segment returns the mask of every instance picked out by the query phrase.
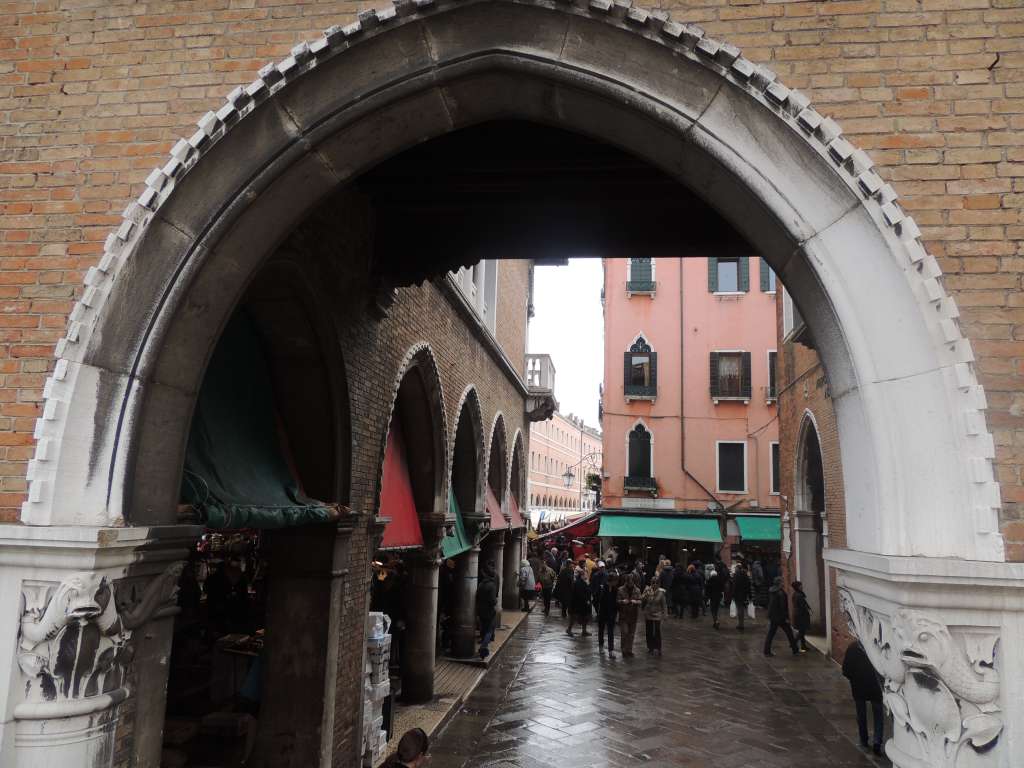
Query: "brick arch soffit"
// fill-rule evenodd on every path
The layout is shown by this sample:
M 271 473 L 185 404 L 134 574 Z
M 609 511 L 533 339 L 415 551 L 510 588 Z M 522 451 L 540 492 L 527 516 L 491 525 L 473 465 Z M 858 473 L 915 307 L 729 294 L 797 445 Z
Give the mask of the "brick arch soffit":
M 518 6 L 605 24 L 635 35 L 636 45 L 663 45 L 690 71 L 716 77 L 719 85 L 709 105 L 725 90 L 728 104 L 743 100 L 737 91 L 771 114 L 816 157 L 809 168 L 791 167 L 794 172 L 808 171 L 807 178 L 857 195 L 860 207 L 874 224 L 873 237 L 881 236 L 884 248 L 872 240 L 872 247 L 889 253 L 909 285 L 917 311 L 917 339 L 926 338 L 924 358 L 937 360 L 942 379 L 933 398 L 943 403 L 953 425 L 945 428 L 951 447 L 943 459 L 955 470 L 956 499 L 971 508 L 957 511 L 975 522 L 957 524 L 957 531 L 973 531 L 977 559 L 1004 559 L 998 529 L 999 487 L 993 472 L 994 445 L 985 420 L 985 394 L 976 377 L 970 343 L 961 333 L 955 301 L 945 293 L 937 260 L 925 251 L 917 224 L 899 206 L 895 190 L 881 179 L 867 154 L 851 145 L 835 122 L 817 112 L 803 93 L 785 87 L 770 69 L 745 59 L 737 47 L 708 37 L 698 26 L 677 21 L 669 13 L 606 0 L 569 0 L 553 5 L 544 0 L 519 0 Z M 390 6 L 359 12 L 357 22 L 330 28 L 316 41 L 299 43 L 283 61 L 265 66 L 249 86 L 233 89 L 224 105 L 200 118 L 196 132 L 174 145 L 168 162 L 148 175 L 144 191 L 124 212 L 122 224 L 107 237 L 100 262 L 86 272 L 84 292 L 71 313 L 65 334 L 56 344 L 54 369 L 45 386 L 42 414 L 37 423 L 35 456 L 28 469 L 28 500 L 23 507 L 22 521 L 37 524 L 68 522 L 68 513 L 55 514 L 53 502 L 59 485 L 62 494 L 89 487 L 96 457 L 62 459 L 69 412 L 76 404 L 88 413 L 98 373 L 78 387 L 78 369 L 97 319 L 110 312 L 107 296 L 155 217 L 190 171 L 258 107 L 324 63 L 409 22 L 475 4 L 453 0 L 395 0 Z M 133 391 L 118 395 L 121 410 L 115 431 L 92 435 L 92 448 L 82 448 L 83 440 L 72 440 L 74 451 L 104 452 L 106 483 L 102 512 L 92 499 L 87 510 L 69 516 L 80 524 L 123 524 L 124 478 L 131 460 L 120 446 L 122 428 L 134 430 Z M 807 210 L 789 199 L 765 177 L 738 181 L 769 210 L 771 205 Z M 887 437 L 879 434 L 886 409 L 878 405 L 878 390 L 869 404 L 856 401 L 864 431 L 877 451 Z M 863 354 L 865 339 L 861 338 L 849 377 L 857 387 L 874 374 Z M 785 265 L 791 265 L 816 247 L 810 242 L 853 213 L 853 208 L 806 238 Z M 724 155 L 701 133 L 702 149 L 722 168 Z M 882 501 L 883 487 L 892 488 L 875 475 L 874 488 L 862 501 Z M 776 221 L 779 231 L 797 232 L 801 222 Z M 137 347 L 136 362 L 145 357 L 148 334 Z M 638 99 L 647 97 L 645 89 L 628 84 Z M 831 169 L 831 180 L 820 182 L 822 166 Z M 685 127 L 687 132 L 704 119 L 704 112 Z M 651 73 L 650 91 L 657 95 L 656 73 Z M 832 308 L 827 290 L 820 307 Z M 806 268 L 794 270 L 794 277 L 806 277 Z M 878 463 L 864 466 L 877 476 Z M 753 152 L 755 165 L 766 153 Z M 828 243 L 818 243 L 822 253 L 829 252 Z M 594 63 L 592 72 L 600 74 L 602 65 Z M 734 173 L 739 164 L 726 167 L 726 173 Z
M 399 365 L 390 392 L 390 406 L 380 443 L 378 455 L 375 499 L 379 500 L 382 487 L 384 458 L 391 421 L 394 416 L 399 390 L 408 375 L 420 375 L 427 398 L 424 406 L 430 411 L 434 429 L 433 439 L 435 486 L 435 504 L 442 504 L 440 514 L 447 514 L 447 495 L 450 473 L 447 469 L 449 465 L 449 447 L 444 392 L 434 353 L 429 343 L 423 341 L 415 344 L 407 351 Z
M 506 483 L 506 487 L 512 492 L 512 469 L 517 455 L 519 460 L 520 481 L 517 495 L 518 503 L 521 508 L 527 506 L 523 500 L 527 498 L 527 480 L 529 468 L 524 465 L 525 457 L 525 448 L 522 428 L 517 427 L 512 442 L 512 448 L 508 465 L 508 477 Z
M 484 444 L 483 419 L 482 407 L 477 389 L 475 384 L 468 384 L 462 392 L 451 429 L 448 452 L 451 459 L 447 468 L 447 487 L 451 488 L 456 457 L 455 448 L 459 426 L 464 415 L 470 419 L 473 432 L 475 455 L 476 489 L 476 510 L 460 510 L 465 514 L 473 514 L 484 507 L 484 497 L 487 485 L 486 468 L 485 462 L 489 447 Z
M 491 463 L 495 458 L 493 451 L 496 439 L 498 440 L 499 454 L 498 458 L 502 463 L 502 474 L 503 488 L 499 489 L 501 493 L 497 501 L 504 506 L 504 497 L 509 488 L 508 476 L 511 463 L 511 457 L 508 451 L 507 431 L 503 414 L 499 409 L 494 416 L 490 430 L 487 450 L 485 472 L 486 481 L 489 485 Z

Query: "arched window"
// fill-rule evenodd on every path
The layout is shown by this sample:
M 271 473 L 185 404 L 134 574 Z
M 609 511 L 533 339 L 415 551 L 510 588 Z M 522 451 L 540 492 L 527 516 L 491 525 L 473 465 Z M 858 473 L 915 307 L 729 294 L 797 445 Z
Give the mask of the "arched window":
M 652 473 L 652 436 L 649 430 L 641 423 L 637 423 L 628 436 L 628 471 L 625 484 L 625 488 L 650 489 L 654 487 L 654 479 Z
M 628 351 L 624 353 L 624 393 L 626 397 L 655 398 L 657 391 L 657 355 L 643 336 L 638 336 Z

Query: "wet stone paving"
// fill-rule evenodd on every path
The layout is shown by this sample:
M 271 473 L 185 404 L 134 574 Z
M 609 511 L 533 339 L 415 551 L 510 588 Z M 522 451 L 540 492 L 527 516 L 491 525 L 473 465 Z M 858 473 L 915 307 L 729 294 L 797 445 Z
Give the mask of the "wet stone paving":
M 549 618 L 536 611 L 526 619 L 458 713 L 433 741 L 430 768 L 555 768 L 638 766 L 689 766 L 693 768 L 855 767 L 889 766 L 888 761 L 863 752 L 857 744 L 856 722 L 848 685 L 836 664 L 815 651 L 793 657 L 781 636 L 775 639 L 775 656 L 767 659 L 761 652 L 765 626 L 759 621 L 740 634 L 726 615 L 718 632 L 711 627 L 710 617 L 665 620 L 662 658 L 647 655 L 642 621 L 638 629 L 633 658 L 611 657 L 599 650 L 595 626 L 591 637 L 566 637 L 564 620 L 553 612 Z

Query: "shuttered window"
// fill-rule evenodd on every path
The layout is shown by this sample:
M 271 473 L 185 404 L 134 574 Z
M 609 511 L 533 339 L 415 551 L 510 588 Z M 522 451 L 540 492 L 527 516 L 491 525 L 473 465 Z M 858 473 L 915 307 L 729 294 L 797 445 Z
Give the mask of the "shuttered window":
M 717 460 L 718 472 L 718 492 L 746 493 L 746 442 L 719 442 L 717 446 L 718 452 Z
M 768 351 L 768 373 L 769 377 L 768 394 L 768 399 L 773 399 L 777 398 L 777 376 L 776 372 L 777 360 L 777 351 Z
M 711 352 L 710 357 L 710 394 L 713 399 L 727 398 L 744 399 L 751 399 L 751 352 Z
M 773 270 L 768 264 L 764 258 L 759 258 L 760 265 L 759 269 L 760 289 L 763 292 L 776 292 L 777 277 Z
M 639 478 L 651 478 L 651 434 L 642 424 L 638 424 L 629 434 L 629 476 Z
M 654 293 L 656 285 L 654 279 L 654 272 L 653 259 L 641 257 L 639 258 L 631 258 L 629 264 L 629 278 L 627 282 L 627 291 L 633 293 Z
M 708 269 L 709 293 L 733 293 L 749 291 L 749 259 L 745 257 L 713 257 L 708 259 Z

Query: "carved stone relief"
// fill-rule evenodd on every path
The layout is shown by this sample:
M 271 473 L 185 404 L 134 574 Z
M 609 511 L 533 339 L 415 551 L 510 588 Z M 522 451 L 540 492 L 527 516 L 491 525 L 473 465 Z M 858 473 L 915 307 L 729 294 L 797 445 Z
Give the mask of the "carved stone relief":
M 992 630 L 960 631 L 954 636 L 946 625 L 918 611 L 898 608 L 891 617 L 882 616 L 865 607 L 856 605 L 850 592 L 841 589 L 840 599 L 852 632 L 860 639 L 871 662 L 884 679 L 883 700 L 894 717 L 895 733 L 886 746 L 886 752 L 896 768 L 968 768 L 997 765 L 998 742 L 1004 726 L 999 705 L 998 635 Z
M 23 583 L 23 606 L 20 627 L 18 662 L 24 677 L 24 700 L 15 708 L 15 717 L 32 719 L 68 716 L 106 708 L 127 697 L 126 679 L 133 652 L 131 641 L 132 632 L 162 610 L 171 607 L 176 597 L 178 581 L 185 564 L 174 563 L 140 590 L 131 592 L 124 601 L 116 600 L 114 584 L 99 574 L 88 572 L 69 574 L 61 583 L 27 582 Z

